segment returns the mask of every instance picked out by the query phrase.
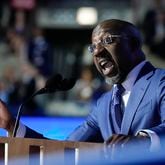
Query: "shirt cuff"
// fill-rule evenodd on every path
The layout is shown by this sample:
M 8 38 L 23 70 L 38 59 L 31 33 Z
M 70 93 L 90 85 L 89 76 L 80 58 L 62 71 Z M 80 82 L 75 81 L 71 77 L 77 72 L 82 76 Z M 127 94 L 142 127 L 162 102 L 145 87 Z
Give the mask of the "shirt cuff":
M 139 132 L 144 132 L 145 133 L 150 137 L 151 141 L 150 151 L 153 152 L 159 150 L 161 147 L 159 136 L 153 131 L 148 129 L 141 129 L 143 130 L 139 130 L 136 134 L 137 135 L 141 133 Z

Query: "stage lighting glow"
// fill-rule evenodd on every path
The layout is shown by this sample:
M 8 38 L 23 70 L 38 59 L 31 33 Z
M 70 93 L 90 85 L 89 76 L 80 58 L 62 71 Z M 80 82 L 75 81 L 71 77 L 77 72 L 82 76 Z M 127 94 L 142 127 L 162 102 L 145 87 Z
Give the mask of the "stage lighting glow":
M 92 7 L 82 7 L 77 10 L 77 14 L 76 18 L 77 22 L 81 25 L 93 25 L 97 23 L 98 15 L 96 8 Z

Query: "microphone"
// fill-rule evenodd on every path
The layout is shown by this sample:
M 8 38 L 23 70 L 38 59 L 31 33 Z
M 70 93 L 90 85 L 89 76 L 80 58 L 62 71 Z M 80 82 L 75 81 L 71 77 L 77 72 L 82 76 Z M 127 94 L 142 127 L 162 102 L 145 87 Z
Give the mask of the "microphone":
M 75 85 L 76 81 L 76 79 L 74 78 L 66 79 L 65 77 L 64 80 L 60 74 L 55 74 L 57 75 L 54 75 L 46 81 L 45 85 L 46 86 L 42 88 L 34 93 L 26 100 L 20 105 L 18 110 L 15 123 L 12 135 L 12 137 L 15 137 L 16 135 L 16 131 L 17 131 L 21 114 L 21 111 L 24 105 L 35 96 L 37 95 L 44 94 L 53 93 L 57 91 L 66 91 L 70 89 Z
M 55 92 L 58 87 L 58 83 L 59 85 L 61 83 L 63 79 L 61 75 L 59 74 L 55 74 L 57 75 L 54 75 L 46 81 L 45 87 L 40 89 L 41 90 L 36 91 L 31 97 L 33 97 L 40 94 L 52 93 Z
M 74 84 L 75 86 L 76 80 L 75 78 L 66 79 L 65 77 L 64 80 L 60 74 L 58 74 L 54 76 L 47 80 L 45 87 L 41 89 L 32 95 L 35 95 L 33 96 L 40 94 L 53 93 L 57 91 L 66 91 L 72 88 L 73 88 Z

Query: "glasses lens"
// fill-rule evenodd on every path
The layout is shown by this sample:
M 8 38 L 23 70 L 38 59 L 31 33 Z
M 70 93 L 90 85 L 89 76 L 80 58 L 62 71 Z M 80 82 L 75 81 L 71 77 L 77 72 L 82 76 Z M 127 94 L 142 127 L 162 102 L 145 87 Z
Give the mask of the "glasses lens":
M 109 36 L 107 37 L 103 40 L 103 44 L 107 45 L 105 44 L 111 44 L 112 42 L 112 38 L 113 37 Z
M 88 48 L 89 52 L 92 53 L 94 52 L 95 46 L 96 45 L 89 45 Z

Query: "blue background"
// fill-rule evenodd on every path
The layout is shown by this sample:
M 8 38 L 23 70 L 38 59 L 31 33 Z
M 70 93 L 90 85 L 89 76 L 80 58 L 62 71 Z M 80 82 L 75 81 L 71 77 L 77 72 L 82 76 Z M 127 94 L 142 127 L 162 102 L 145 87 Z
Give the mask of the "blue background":
M 50 139 L 54 139 L 65 140 L 65 139 L 69 134 L 71 132 L 86 119 L 83 117 L 21 117 L 21 122 L 24 124 L 37 131 L 40 133 L 44 134 L 44 136 L 50 138 Z M 2 129 L 0 129 L 0 136 L 6 136 L 6 131 Z

